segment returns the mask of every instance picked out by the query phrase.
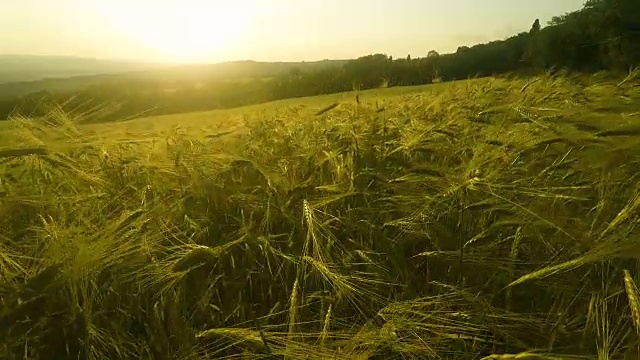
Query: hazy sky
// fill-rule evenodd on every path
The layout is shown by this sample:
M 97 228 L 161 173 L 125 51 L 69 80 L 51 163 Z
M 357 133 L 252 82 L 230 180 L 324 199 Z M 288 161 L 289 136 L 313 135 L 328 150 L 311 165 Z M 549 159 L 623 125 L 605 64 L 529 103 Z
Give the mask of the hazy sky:
M 246 59 L 263 60 L 317 60 L 327 58 L 350 58 L 380 51 L 395 56 L 424 56 L 431 48 L 443 53 L 454 51 L 460 45 L 470 45 L 506 37 L 528 29 L 537 17 L 544 25 L 551 17 L 581 8 L 585 0 L 232 0 L 228 1 L 212 0 L 0 0 L 0 54 L 39 54 L 175 62 L 211 62 Z

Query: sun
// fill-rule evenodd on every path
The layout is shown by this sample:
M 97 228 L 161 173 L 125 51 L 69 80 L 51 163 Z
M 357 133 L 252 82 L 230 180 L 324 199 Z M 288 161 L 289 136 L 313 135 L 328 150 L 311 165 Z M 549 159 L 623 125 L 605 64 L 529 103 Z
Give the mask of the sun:
M 251 0 L 152 0 L 111 0 L 98 9 L 100 15 L 106 17 L 116 31 L 123 33 L 144 47 L 151 50 L 160 57 L 159 61 L 183 62 L 200 62 L 219 57 L 232 46 L 241 41 L 250 29 L 252 17 L 255 13 L 255 7 Z

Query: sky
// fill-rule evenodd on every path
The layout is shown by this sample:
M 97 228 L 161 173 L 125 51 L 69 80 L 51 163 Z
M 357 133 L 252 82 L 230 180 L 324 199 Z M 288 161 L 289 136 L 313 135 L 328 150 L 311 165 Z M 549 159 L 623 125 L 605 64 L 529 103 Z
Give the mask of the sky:
M 384 53 L 397 57 L 422 57 L 431 49 L 441 53 L 454 52 L 458 46 L 498 40 L 529 29 L 537 17 L 544 26 L 551 17 L 581 8 L 585 0 L 225 0 L 0 0 L 0 54 L 61 55 L 108 59 L 180 63 L 208 63 L 234 60 L 293 61 L 353 58 L 374 53 Z

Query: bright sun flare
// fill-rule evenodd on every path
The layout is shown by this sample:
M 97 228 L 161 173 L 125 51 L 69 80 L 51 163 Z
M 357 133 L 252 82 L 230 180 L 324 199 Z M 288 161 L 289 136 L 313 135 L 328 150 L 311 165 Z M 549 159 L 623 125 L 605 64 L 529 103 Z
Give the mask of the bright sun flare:
M 100 14 L 107 18 L 117 31 L 122 32 L 142 45 L 155 51 L 162 57 L 161 61 L 192 62 L 205 61 L 217 57 L 235 43 L 239 42 L 247 33 L 251 24 L 251 19 L 256 10 L 254 1 L 250 0 L 150 0 L 116 0 L 111 0 L 99 9 Z

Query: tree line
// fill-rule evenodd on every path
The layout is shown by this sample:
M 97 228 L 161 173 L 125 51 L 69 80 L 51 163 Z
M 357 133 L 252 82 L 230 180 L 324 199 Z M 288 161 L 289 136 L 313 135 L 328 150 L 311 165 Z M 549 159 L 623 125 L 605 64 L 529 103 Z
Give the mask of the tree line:
M 603 70 L 624 71 L 640 63 L 640 0 L 588 0 L 580 10 L 553 18 L 543 29 L 539 20 L 535 20 L 530 30 L 499 41 L 495 41 L 470 47 L 460 46 L 455 53 L 441 55 L 432 50 L 424 57 L 394 59 L 383 54 L 370 55 L 350 62 L 338 68 L 302 74 L 298 72 L 293 72 L 276 80 L 273 85 L 275 97 L 285 97 L 315 95 L 355 89 L 366 89 L 383 86 L 402 86 L 432 83 L 434 81 L 448 81 L 496 75 L 512 72 L 564 69 L 572 71 L 591 72 Z
M 631 67 L 640 64 L 640 0 L 588 0 L 580 10 L 554 17 L 544 28 L 536 19 L 530 29 L 505 39 L 469 47 L 461 45 L 455 53 L 441 54 L 433 50 L 421 57 L 393 58 L 384 54 L 373 54 L 339 64 L 311 69 L 292 68 L 287 72 L 276 76 L 229 81 L 213 81 L 196 85 L 182 84 L 168 87 L 166 83 L 149 81 L 123 81 L 95 85 L 80 92 L 70 93 L 36 93 L 14 100 L 0 102 L 0 120 L 17 111 L 35 114 L 42 108 L 42 100 L 64 102 L 73 108 L 94 107 L 98 104 L 112 104 L 110 111 L 101 113 L 102 120 L 123 119 L 140 113 L 161 114 L 234 107 L 287 98 L 335 93 L 357 89 L 428 84 L 437 81 L 450 81 L 515 72 L 546 71 L 556 69 L 585 72 L 605 70 L 626 71 Z

